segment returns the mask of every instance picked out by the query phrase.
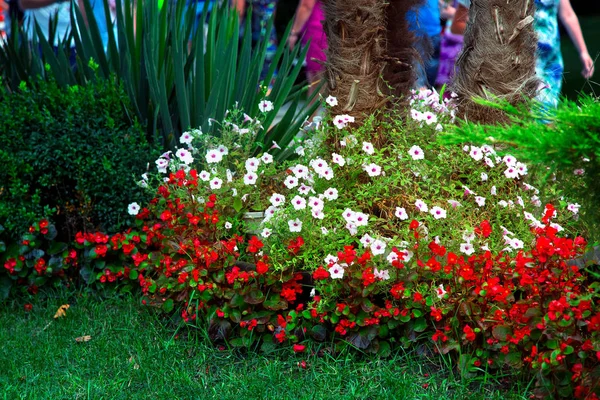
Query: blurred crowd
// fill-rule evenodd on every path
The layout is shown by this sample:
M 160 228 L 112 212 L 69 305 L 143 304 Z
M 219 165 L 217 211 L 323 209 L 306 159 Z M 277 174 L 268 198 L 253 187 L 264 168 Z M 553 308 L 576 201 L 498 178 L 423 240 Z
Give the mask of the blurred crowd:
M 417 39 L 416 49 L 420 54 L 422 61 L 415 65 L 417 72 L 416 88 L 439 88 L 451 82 L 456 68 L 455 63 L 460 53 L 469 16 L 470 0 L 427 0 L 406 16 Z M 582 74 L 587 80 L 594 74 L 594 63 L 588 52 L 577 17 L 569 0 L 535 0 L 536 12 L 534 25 L 538 36 L 538 52 L 536 72 L 543 84 L 539 92 L 539 100 L 551 106 L 556 106 L 561 91 L 564 67 L 560 48 L 559 25 L 560 21 L 576 47 L 582 63 Z M 306 75 L 312 91 L 320 80 L 326 58 L 327 41 L 323 29 L 324 16 L 320 0 L 299 0 L 292 27 L 287 43 L 291 48 L 298 43 L 310 44 L 306 62 Z M 34 20 L 38 23 L 43 34 L 49 35 L 51 17 L 57 17 L 55 41 L 63 37 L 70 28 L 70 4 L 78 4 L 83 11 L 83 0 L 68 1 L 60 0 L 0 0 L 0 7 L 3 13 L 5 31 L 10 34 L 11 21 L 24 25 L 30 35 L 34 30 Z M 230 1 L 229 5 L 236 8 L 241 18 L 245 17 L 246 11 L 252 7 L 251 26 L 244 29 L 251 29 L 254 43 L 262 38 L 268 38 L 267 65 L 277 48 L 277 36 L 274 28 L 267 32 L 269 20 L 276 14 L 278 0 L 206 0 L 209 13 L 215 2 Z M 114 20 L 117 12 L 114 0 L 108 0 L 110 14 L 107 18 L 103 0 L 89 0 L 104 43 L 108 40 L 108 21 Z M 201 19 L 205 1 L 193 0 L 185 0 L 187 8 L 193 7 L 199 25 L 205 23 Z M 158 0 L 160 8 L 173 3 L 177 0 Z

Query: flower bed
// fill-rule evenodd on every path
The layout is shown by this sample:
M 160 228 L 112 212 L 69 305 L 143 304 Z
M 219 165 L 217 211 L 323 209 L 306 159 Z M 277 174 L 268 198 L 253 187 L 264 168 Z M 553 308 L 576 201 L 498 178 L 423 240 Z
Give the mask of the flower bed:
M 88 284 L 111 285 L 123 290 L 140 285 L 144 304 L 161 306 L 167 313 L 177 308 L 186 322 L 207 329 L 211 338 L 235 346 L 265 349 L 288 343 L 296 353 L 309 350 L 311 340 L 348 344 L 385 357 L 393 347 L 428 342 L 439 353 L 454 355 L 461 373 L 471 374 L 492 368 L 523 367 L 539 376 L 536 394 L 595 399 L 600 368 L 600 284 L 569 262 L 584 253 L 587 242 L 576 234 L 576 205 L 553 206 L 527 181 L 527 167 L 510 156 L 499 157 L 492 147 L 438 148 L 433 139 L 453 117 L 452 109 L 433 92 L 414 95 L 413 110 L 408 121 L 392 115 L 386 120 L 371 118 L 361 128 L 350 129 L 351 118 L 342 115 L 316 126 L 312 138 L 296 145 L 294 154 L 273 144 L 264 145 L 261 153 L 253 154 L 253 134 L 261 128 L 260 123 L 233 109 L 222 126 L 220 139 L 193 130 L 180 138 L 183 147 L 156 160 L 157 176 L 147 176 L 139 183 L 155 193 L 154 199 L 143 207 L 132 202 L 128 212 L 136 215 L 137 227 L 116 235 L 79 234 L 74 245 L 39 253 L 45 227 L 33 225 L 28 243 L 21 243 L 20 255 L 9 257 L 4 265 L 9 277 L 31 286 L 41 277 L 54 277 L 62 271 L 78 270 Z M 259 229 L 246 227 L 244 213 L 263 209 L 266 215 Z M 51 272 L 38 264 L 55 265 Z

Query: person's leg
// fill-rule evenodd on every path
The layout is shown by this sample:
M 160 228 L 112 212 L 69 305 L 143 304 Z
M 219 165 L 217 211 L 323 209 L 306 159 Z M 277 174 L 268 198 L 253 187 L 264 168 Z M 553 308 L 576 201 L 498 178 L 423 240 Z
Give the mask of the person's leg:
M 433 87 L 435 83 L 437 77 L 439 66 L 440 56 L 441 36 L 437 35 L 430 37 L 433 52 L 430 58 L 425 67 L 428 87 Z

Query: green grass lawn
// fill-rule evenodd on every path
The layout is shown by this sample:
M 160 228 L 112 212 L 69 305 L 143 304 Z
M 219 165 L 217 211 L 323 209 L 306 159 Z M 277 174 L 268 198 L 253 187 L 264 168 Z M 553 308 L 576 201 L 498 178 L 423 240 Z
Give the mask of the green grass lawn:
M 563 94 L 571 99 L 576 99 L 579 93 L 595 93 L 600 96 L 600 15 L 595 15 L 590 16 L 578 15 L 588 50 L 591 56 L 595 61 L 596 69 L 596 73 L 588 83 L 581 75 L 582 68 L 578 53 L 565 32 L 562 37 L 562 49 L 565 67 L 563 87 Z
M 43 301 L 35 300 L 32 312 L 26 312 L 23 307 L 24 301 L 10 303 L 0 308 L 0 398 L 9 399 L 280 399 L 526 399 L 528 383 L 505 377 L 482 376 L 472 379 L 462 379 L 443 364 L 441 358 L 429 359 L 414 352 L 400 352 L 387 359 L 375 359 L 350 349 L 334 356 L 322 351 L 320 356 L 307 354 L 295 356 L 288 347 L 271 354 L 243 353 L 227 349 L 220 350 L 206 342 L 201 334 L 177 329 L 171 324 L 166 323 L 131 298 L 100 300 L 82 295 L 71 297 L 68 302 L 71 306 L 65 318 L 54 320 L 53 315 L 69 296 L 55 296 Z M 74 338 L 91 335 L 91 341 L 79 343 Z M 301 369 L 297 363 L 306 359 L 308 369 Z

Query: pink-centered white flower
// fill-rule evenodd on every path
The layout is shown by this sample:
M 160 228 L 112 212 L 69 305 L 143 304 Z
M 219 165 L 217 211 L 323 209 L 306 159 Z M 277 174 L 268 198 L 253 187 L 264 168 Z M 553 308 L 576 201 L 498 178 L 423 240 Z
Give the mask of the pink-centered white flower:
M 472 244 L 470 243 L 461 243 L 460 246 L 460 251 L 464 254 L 469 255 L 473 254 L 475 250 Z
M 437 123 L 437 116 L 431 112 L 429 111 L 427 111 L 423 113 L 423 119 L 427 125 L 431 125 Z
M 298 220 L 300 219 L 295 219 L 293 220 L 289 220 L 288 223 L 289 231 L 293 233 L 296 233 L 301 232 L 302 228 L 302 221 Z
M 415 201 L 415 207 L 421 212 L 428 212 L 428 210 L 429 210 L 427 205 L 423 200 L 419 199 Z
M 519 177 L 519 175 L 518 171 L 515 167 L 511 166 L 510 166 L 504 171 L 504 175 L 509 179 L 514 179 Z
M 387 244 L 383 241 L 379 239 L 376 239 L 371 243 L 370 248 L 372 254 L 375 255 L 381 255 L 385 253 L 386 248 Z
M 482 172 L 480 176 L 482 182 L 483 181 L 487 181 L 488 179 L 488 175 L 486 173 Z
M 369 142 L 363 142 L 362 149 L 365 153 L 369 155 L 373 155 L 374 153 L 374 146 Z
M 338 105 L 338 101 L 336 97 L 330 95 L 330 96 L 327 97 L 325 101 L 330 107 L 334 107 Z
M 270 203 L 275 207 L 279 207 L 281 205 L 285 203 L 285 196 L 282 195 L 277 193 L 273 193 L 269 199 Z
M 323 197 L 330 201 L 335 200 L 338 198 L 338 190 L 335 188 L 329 188 L 323 193 Z
M 284 181 L 284 185 L 289 189 L 291 189 L 298 186 L 298 183 L 299 185 L 298 178 L 294 177 L 296 176 L 288 175 Z
M 343 114 L 345 115 L 338 115 L 333 118 L 333 122 L 334 126 L 338 129 L 342 129 L 346 127 L 349 123 L 351 123 L 355 122 L 355 121 L 354 117 L 347 115 Z
M 502 160 L 506 166 L 510 167 L 514 167 L 516 165 L 517 161 L 518 160 L 514 157 L 510 155 L 507 155 L 502 158 Z
M 303 197 L 296 195 L 293 199 L 292 197 L 291 203 L 294 209 L 297 210 L 301 210 L 306 208 L 306 201 Z
M 450 205 L 452 208 L 456 208 L 462 205 L 461 204 L 461 203 L 455 200 L 450 199 L 446 201 L 450 204 Z
M 325 215 L 322 209 L 311 209 L 311 213 L 312 217 L 316 219 L 323 220 L 325 216 Z
M 271 101 L 267 100 L 262 100 L 259 104 L 258 106 L 260 111 L 264 113 L 272 111 L 274 108 L 273 104 Z
M 180 161 L 187 165 L 191 164 L 194 160 L 192 155 L 189 150 L 183 149 L 178 149 L 176 152 L 176 156 L 178 157 Z
M 579 204 L 575 203 L 571 203 L 567 205 L 567 210 L 571 211 L 574 214 L 578 214 L 579 210 L 581 206 Z
M 227 147 L 223 145 L 219 145 L 216 150 L 218 151 L 224 156 L 229 154 L 228 149 Z
M 140 210 L 140 206 L 137 202 L 133 202 L 128 205 L 128 214 L 133 216 L 138 214 Z
M 193 140 L 193 135 L 189 132 L 184 132 L 180 137 L 179 141 L 183 144 L 191 144 L 191 143 Z
M 155 161 L 157 168 L 157 169 L 159 173 L 165 173 L 167 172 L 167 168 L 169 163 L 168 160 L 167 160 L 163 158 L 160 158 Z
M 375 268 L 373 273 L 375 277 L 376 278 L 382 280 L 388 280 L 390 279 L 390 275 L 388 270 L 379 270 L 376 268 Z
M 357 226 L 367 226 L 368 224 L 369 215 L 361 212 L 357 212 L 354 215 L 354 217 L 353 221 L 356 225 Z
M 401 220 L 405 220 L 408 219 L 408 215 L 404 207 L 396 207 L 394 215 Z
M 470 150 L 469 153 L 470 157 L 474 159 L 476 161 L 480 161 L 484 156 L 484 154 L 481 148 L 474 146 L 470 146 Z
M 494 163 L 489 157 L 485 157 L 484 160 L 485 163 L 488 167 L 493 168 L 494 168 L 495 164 Z
M 307 204 L 311 209 L 312 210 L 322 210 L 324 207 L 324 201 L 317 197 L 311 196 L 311 198 L 310 196 Z
M 254 172 L 247 172 L 244 176 L 243 181 L 245 185 L 255 185 L 257 181 L 258 177 L 258 175 Z
M 346 162 L 344 158 L 340 155 L 335 153 L 332 153 L 332 162 L 340 166 L 344 166 Z
M 295 176 L 299 179 L 304 179 L 308 177 L 308 175 L 309 171 L 307 167 L 301 164 L 298 164 L 291 168 L 291 169 Z
M 261 233 L 261 235 L 263 238 L 267 238 L 271 236 L 272 234 L 272 230 L 268 228 L 264 228 Z
M 485 206 L 485 203 L 486 199 L 484 197 L 480 196 L 476 196 L 475 199 L 475 201 L 479 207 L 481 207 Z
M 302 183 L 298 189 L 298 192 L 303 195 L 307 195 L 312 192 L 314 192 L 311 186 L 308 186 L 303 183 L 303 185 Z
M 222 161 L 223 157 L 222 153 L 219 150 L 215 149 L 210 149 L 205 156 L 207 163 L 218 163 Z
M 214 190 L 220 189 L 222 185 L 223 181 L 219 178 L 217 176 L 210 181 L 210 188 Z
M 413 160 L 420 160 L 424 159 L 424 152 L 419 146 L 415 145 L 413 145 L 409 150 L 408 152 L 410 156 L 411 156 Z
M 367 173 L 370 177 L 375 177 L 381 175 L 382 170 L 380 166 L 376 164 L 372 163 L 371 164 L 365 165 L 364 164 L 363 168 Z
M 337 264 L 332 265 L 328 270 L 330 274 L 331 279 L 339 279 L 343 278 L 344 274 L 344 268 Z
M 364 234 L 361 238 L 360 241 L 362 245 L 363 248 L 368 248 L 373 243 L 375 239 L 373 238 L 368 234 Z
M 446 218 L 446 210 L 438 206 L 435 206 L 431 208 L 430 213 L 436 219 L 441 219 Z
M 248 172 L 257 172 L 260 164 L 260 160 L 257 158 L 253 157 L 248 159 L 245 161 L 245 167 Z
M 264 153 L 261 157 L 261 161 L 266 164 L 269 164 L 273 162 L 273 157 L 272 155 L 268 153 Z

